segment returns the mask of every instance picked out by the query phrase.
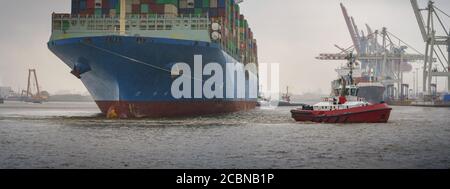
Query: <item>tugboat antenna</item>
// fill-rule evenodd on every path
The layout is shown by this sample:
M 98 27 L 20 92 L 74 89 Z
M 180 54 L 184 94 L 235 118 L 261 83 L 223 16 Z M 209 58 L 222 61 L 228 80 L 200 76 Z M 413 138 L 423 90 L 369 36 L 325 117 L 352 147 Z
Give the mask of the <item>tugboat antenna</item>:
M 355 58 L 352 52 L 347 56 L 348 63 L 347 66 L 348 66 L 350 70 L 349 72 L 349 76 L 348 74 L 350 81 L 350 85 L 353 85 L 354 84 L 353 77 L 353 67 L 355 63 Z

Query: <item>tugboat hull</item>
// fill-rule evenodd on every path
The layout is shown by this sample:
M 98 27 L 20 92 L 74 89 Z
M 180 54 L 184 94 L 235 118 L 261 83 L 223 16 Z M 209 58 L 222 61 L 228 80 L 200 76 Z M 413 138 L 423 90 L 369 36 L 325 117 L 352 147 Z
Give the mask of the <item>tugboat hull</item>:
M 368 106 L 352 108 L 340 110 L 325 111 L 303 110 L 291 110 L 292 116 L 296 121 L 303 122 L 329 123 L 384 123 L 388 122 L 392 108 L 388 107 L 384 102 L 383 104 L 370 105 Z

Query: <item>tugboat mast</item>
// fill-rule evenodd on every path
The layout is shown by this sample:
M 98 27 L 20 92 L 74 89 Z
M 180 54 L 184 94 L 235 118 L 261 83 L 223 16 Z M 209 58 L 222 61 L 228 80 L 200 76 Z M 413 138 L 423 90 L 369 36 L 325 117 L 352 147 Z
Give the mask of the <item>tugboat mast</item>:
M 347 57 L 348 62 L 347 65 L 349 67 L 350 71 L 349 72 L 349 76 L 348 74 L 350 81 L 350 85 L 353 85 L 354 83 L 353 77 L 353 73 L 354 65 L 356 64 L 356 60 L 353 54 L 354 53 L 350 53 Z
M 353 74 L 354 65 L 356 64 L 354 55 L 352 54 L 354 53 L 351 53 L 347 55 L 346 59 L 348 60 L 347 65 L 348 69 L 349 67 L 348 82 L 347 80 L 344 76 L 341 78 L 342 82 L 342 87 L 340 96 L 343 97 L 347 96 L 348 94 L 347 89 L 346 91 L 347 85 L 347 84 L 351 86 L 352 85 L 354 85 Z

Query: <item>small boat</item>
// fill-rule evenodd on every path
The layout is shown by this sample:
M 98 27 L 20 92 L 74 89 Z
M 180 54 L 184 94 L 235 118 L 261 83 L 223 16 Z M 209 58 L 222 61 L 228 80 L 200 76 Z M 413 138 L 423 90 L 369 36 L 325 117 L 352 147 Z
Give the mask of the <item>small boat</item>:
M 303 106 L 306 104 L 292 102 L 291 98 L 291 94 L 289 92 L 289 87 L 286 88 L 286 93 L 282 94 L 281 99 L 278 103 L 278 106 L 281 107 L 292 107 L 296 106 L 295 107 Z
M 304 106 L 299 109 L 291 110 L 292 116 L 296 121 L 303 122 L 332 123 L 384 123 L 388 122 L 392 108 L 391 108 L 384 102 L 373 104 L 368 102 L 363 98 L 358 97 L 358 86 L 353 83 L 352 72 L 353 65 L 356 64 L 355 60 L 351 54 L 348 59 L 349 61 L 348 65 L 350 69 L 349 79 L 341 78 L 342 83 L 339 90 L 341 91 L 339 97 L 326 98 L 322 101 L 312 106 Z

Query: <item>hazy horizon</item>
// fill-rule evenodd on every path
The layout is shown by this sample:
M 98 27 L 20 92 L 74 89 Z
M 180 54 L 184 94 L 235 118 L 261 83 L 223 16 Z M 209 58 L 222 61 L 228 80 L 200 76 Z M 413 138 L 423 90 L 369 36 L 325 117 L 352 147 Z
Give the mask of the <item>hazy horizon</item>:
M 281 88 L 288 86 L 293 93 L 300 94 L 310 92 L 318 92 L 327 93 L 330 89 L 330 82 L 338 76 L 334 70 L 342 63 L 330 61 L 321 61 L 314 58 L 321 53 L 333 53 L 338 51 L 334 44 L 344 47 L 349 47 L 352 43 L 339 4 L 343 3 L 354 18 L 359 28 L 365 30 L 365 23 L 369 24 L 374 30 L 387 27 L 390 32 L 398 36 L 418 50 L 423 51 L 424 44 L 409 0 L 381 0 L 377 1 L 369 0 L 289 0 L 277 1 L 245 0 L 241 7 L 241 12 L 246 16 L 258 42 L 259 52 L 259 62 L 264 63 L 280 63 L 281 77 Z M 26 88 L 26 82 L 29 67 L 37 69 L 39 82 L 42 88 L 52 93 L 64 91 L 69 91 L 75 93 L 83 93 L 87 91 L 81 81 L 69 73 L 70 69 L 48 50 L 46 45 L 51 33 L 51 12 L 69 13 L 71 4 L 69 0 L 41 0 L 37 1 L 25 0 L 3 1 L 0 10 L 0 23 L 3 27 L 0 31 L 0 58 L 0 86 L 11 86 L 14 90 Z M 436 0 L 436 5 L 446 12 L 450 13 L 450 0 Z M 405 74 L 405 80 L 412 85 L 412 74 Z M 443 91 L 445 83 L 444 79 L 439 79 L 439 89 Z M 450 27 L 450 20 L 447 16 L 444 21 L 447 27 Z M 425 7 L 427 0 L 419 0 L 421 7 Z M 422 64 L 414 64 L 416 68 Z

